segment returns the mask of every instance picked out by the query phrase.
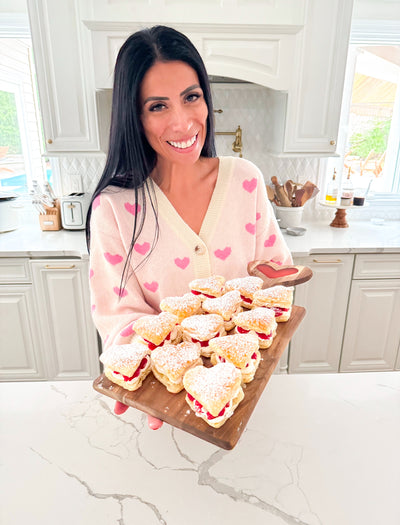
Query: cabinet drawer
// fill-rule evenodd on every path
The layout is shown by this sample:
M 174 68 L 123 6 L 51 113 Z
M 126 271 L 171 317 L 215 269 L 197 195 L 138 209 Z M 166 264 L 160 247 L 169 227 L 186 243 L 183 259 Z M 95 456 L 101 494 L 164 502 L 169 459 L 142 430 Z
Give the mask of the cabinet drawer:
M 361 254 L 356 256 L 353 279 L 363 279 L 376 278 L 387 279 L 400 278 L 400 253 L 398 254 Z
M 12 284 L 19 283 L 28 283 L 32 282 L 30 267 L 28 258 L 0 258 L 0 283 Z

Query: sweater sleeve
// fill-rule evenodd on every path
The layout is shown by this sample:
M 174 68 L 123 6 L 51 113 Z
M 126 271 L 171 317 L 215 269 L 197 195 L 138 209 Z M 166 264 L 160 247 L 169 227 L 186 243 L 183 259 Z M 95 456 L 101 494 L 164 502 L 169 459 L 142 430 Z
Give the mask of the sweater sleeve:
M 104 349 L 114 344 L 126 344 L 130 342 L 134 334 L 132 327 L 133 322 L 141 316 L 156 313 L 152 307 L 146 302 L 134 272 L 129 268 L 126 282 L 121 284 L 121 278 L 127 255 L 126 250 L 112 207 L 102 193 L 93 203 L 91 221 L 90 258 L 90 271 L 89 278 L 93 321 L 102 339 Z
M 256 244 L 256 260 L 266 260 L 271 261 L 279 265 L 289 265 L 293 264 L 292 256 L 283 236 L 275 217 L 272 206 L 268 198 L 264 180 L 260 171 L 256 167 L 257 171 L 257 202 L 256 221 L 257 227 Z

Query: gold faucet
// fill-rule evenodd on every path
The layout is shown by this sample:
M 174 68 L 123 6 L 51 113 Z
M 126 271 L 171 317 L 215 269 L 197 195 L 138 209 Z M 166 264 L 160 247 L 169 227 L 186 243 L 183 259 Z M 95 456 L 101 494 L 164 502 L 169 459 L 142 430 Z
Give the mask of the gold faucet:
M 215 132 L 215 135 L 234 135 L 235 139 L 232 145 L 232 150 L 235 152 L 239 153 L 239 157 L 242 157 L 242 146 L 243 148 L 242 139 L 242 131 L 239 125 L 236 130 L 237 131 L 231 132 Z

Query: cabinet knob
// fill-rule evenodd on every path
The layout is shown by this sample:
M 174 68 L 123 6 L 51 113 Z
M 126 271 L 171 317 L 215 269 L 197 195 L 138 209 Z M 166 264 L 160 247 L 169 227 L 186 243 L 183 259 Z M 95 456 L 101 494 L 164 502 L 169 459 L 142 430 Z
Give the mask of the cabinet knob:
M 53 143 L 52 139 L 48 139 L 47 142 L 48 144 L 52 144 Z
M 336 145 L 336 141 L 335 140 L 331 140 L 330 143 L 330 145 L 335 146 Z

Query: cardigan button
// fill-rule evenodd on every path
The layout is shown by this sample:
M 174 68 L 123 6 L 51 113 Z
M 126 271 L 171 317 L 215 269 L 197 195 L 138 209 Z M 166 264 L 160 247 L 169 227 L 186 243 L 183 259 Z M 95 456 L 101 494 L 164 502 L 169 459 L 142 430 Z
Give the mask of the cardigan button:
M 194 250 L 197 255 L 202 255 L 205 253 L 205 249 L 204 246 L 198 245 L 197 244 Z

